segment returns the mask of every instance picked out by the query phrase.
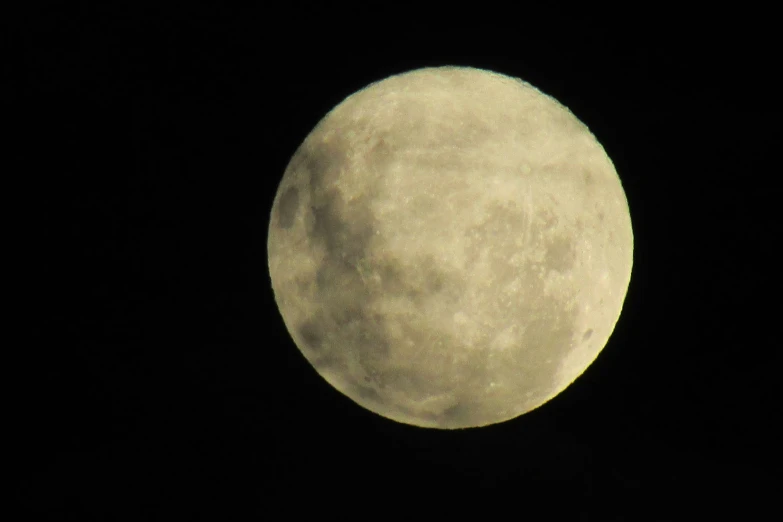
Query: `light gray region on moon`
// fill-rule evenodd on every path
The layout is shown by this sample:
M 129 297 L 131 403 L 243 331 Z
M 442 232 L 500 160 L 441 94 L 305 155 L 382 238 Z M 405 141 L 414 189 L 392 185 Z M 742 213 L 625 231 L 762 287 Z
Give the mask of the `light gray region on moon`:
M 294 155 L 282 179 L 273 206 L 268 239 L 269 268 L 276 301 L 289 332 L 309 363 L 334 387 L 359 404 L 390 419 L 419 426 L 449 428 L 481 426 L 508 420 L 538 407 L 565 389 L 595 358 L 606 343 L 619 316 L 631 273 L 633 240 L 627 202 L 613 164 L 587 128 L 557 102 L 523 82 L 486 71 L 466 68 L 431 68 L 387 78 L 347 98 L 318 124 Z

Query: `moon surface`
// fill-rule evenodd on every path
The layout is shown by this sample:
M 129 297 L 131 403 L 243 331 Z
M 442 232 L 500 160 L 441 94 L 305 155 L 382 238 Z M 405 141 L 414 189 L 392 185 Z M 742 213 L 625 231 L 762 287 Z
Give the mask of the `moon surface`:
M 513 419 L 551 400 L 586 370 L 606 344 L 619 317 L 630 280 L 633 257 L 633 234 L 626 196 L 612 162 L 588 128 L 560 103 L 523 81 L 489 71 L 463 67 L 436 67 L 411 71 L 376 82 L 346 98 L 319 122 L 294 154 L 282 178 L 272 208 L 267 247 L 272 289 L 285 325 L 302 354 L 327 382 L 359 405 L 394 421 L 424 427 L 450 429 L 484 426 Z

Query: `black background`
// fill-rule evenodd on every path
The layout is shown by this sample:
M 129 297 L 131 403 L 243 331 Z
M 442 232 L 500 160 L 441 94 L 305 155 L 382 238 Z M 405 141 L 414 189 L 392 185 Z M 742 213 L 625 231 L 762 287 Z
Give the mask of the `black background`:
M 782 342 L 772 332 L 780 322 L 777 198 L 780 97 L 775 77 L 779 57 L 767 12 L 658 13 L 644 7 L 598 15 L 471 10 L 430 17 L 398 6 L 335 11 L 330 7 L 232 9 L 189 5 L 173 9 L 69 4 L 39 8 L 12 22 L 20 61 L 13 101 L 26 115 L 15 133 L 25 147 L 18 177 L 30 183 L 21 228 L 30 227 L 23 277 L 36 322 L 21 350 L 30 356 L 14 402 L 21 405 L 24 469 L 17 482 L 24 512 L 34 520 L 258 520 L 292 520 L 306 513 L 328 519 L 420 518 L 502 510 L 519 519 L 635 520 L 687 520 L 740 508 L 745 517 L 764 509 L 774 492 L 779 391 L 771 370 Z M 364 410 L 328 386 L 296 350 L 276 309 L 266 266 L 266 233 L 275 189 L 293 152 L 320 118 L 347 95 L 390 74 L 431 65 L 470 65 L 522 78 L 568 106 L 594 133 L 612 158 L 626 190 L 635 233 L 634 270 L 622 316 L 606 348 L 585 374 L 552 402 L 513 421 L 481 429 L 447 432 L 396 424 Z

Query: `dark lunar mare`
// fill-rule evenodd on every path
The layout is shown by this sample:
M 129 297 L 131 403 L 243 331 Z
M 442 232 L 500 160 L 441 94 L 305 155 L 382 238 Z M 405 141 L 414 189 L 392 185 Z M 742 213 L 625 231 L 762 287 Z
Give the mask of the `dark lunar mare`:
M 309 207 L 299 210 L 304 212 L 308 243 L 313 250 L 323 250 L 326 256 L 315 274 L 315 299 L 321 304 L 315 314 L 296 327 L 297 333 L 308 349 L 313 364 L 319 369 L 330 369 L 345 379 L 355 395 L 369 402 L 396 409 L 401 414 L 438 423 L 434 414 L 421 414 L 401 404 L 391 404 L 382 395 L 385 388 L 393 388 L 414 397 L 423 398 L 448 391 L 412 370 L 383 370 L 391 349 L 385 318 L 372 312 L 375 300 L 393 295 L 402 296 L 416 308 L 428 294 L 454 291 L 446 276 L 437 269 L 434 260 L 421 260 L 427 276 L 425 281 L 412 284 L 400 266 L 387 257 L 373 258 L 372 253 L 377 221 L 370 210 L 371 194 L 348 203 L 335 183 L 339 180 L 340 170 L 348 161 L 349 145 L 339 137 L 334 137 L 328 142 L 304 142 L 291 161 L 292 168 L 304 174 L 307 181 L 303 186 L 309 197 Z M 371 291 L 366 285 L 359 267 L 365 261 L 380 278 L 380 287 Z M 458 406 L 450 406 L 446 418 L 456 423 L 464 412 Z M 358 363 L 364 374 L 358 375 L 347 368 L 350 362 Z M 279 209 L 279 219 L 285 223 L 290 209 Z M 383 155 L 388 151 L 372 151 Z
M 291 187 L 284 192 L 280 197 L 278 203 L 277 212 L 278 224 L 280 228 L 286 230 L 293 226 L 299 206 L 299 190 L 295 187 Z
M 312 145 L 306 142 L 297 152 L 293 163 L 306 174 L 310 205 L 305 209 L 308 245 L 314 249 L 323 249 L 326 256 L 317 270 L 315 281 L 316 300 L 321 304 L 314 316 L 298 326 L 298 333 L 315 357 L 313 363 L 320 368 L 333 366 L 342 377 L 354 379 L 349 383 L 360 395 L 379 401 L 378 393 L 374 387 L 383 387 L 382 377 L 376 370 L 388 356 L 390 347 L 386 337 L 382 318 L 370 313 L 374 299 L 365 285 L 358 266 L 370 253 L 370 242 L 377 227 L 369 205 L 370 198 L 359 198 L 354 202 L 348 203 L 334 183 L 339 179 L 340 169 L 347 161 L 348 145 L 338 137 L 329 142 Z M 366 375 L 358 376 L 345 370 L 350 358 L 358 363 Z M 324 340 L 330 332 L 333 337 L 327 348 Z

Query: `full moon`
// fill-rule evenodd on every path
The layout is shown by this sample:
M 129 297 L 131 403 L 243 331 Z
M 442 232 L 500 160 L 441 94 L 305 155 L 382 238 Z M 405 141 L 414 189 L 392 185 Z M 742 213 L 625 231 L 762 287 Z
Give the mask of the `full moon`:
M 434 67 L 394 75 L 350 95 L 323 118 L 294 153 L 276 191 L 268 232 L 268 264 L 276 303 L 293 341 L 319 375 L 355 403 L 390 420 L 422 427 L 452 429 L 484 426 L 507 421 L 541 406 L 567 388 L 594 361 L 614 331 L 630 281 L 633 257 L 633 235 L 627 200 L 614 165 L 590 130 L 561 104 L 524 81 L 485 70 L 463 67 Z

